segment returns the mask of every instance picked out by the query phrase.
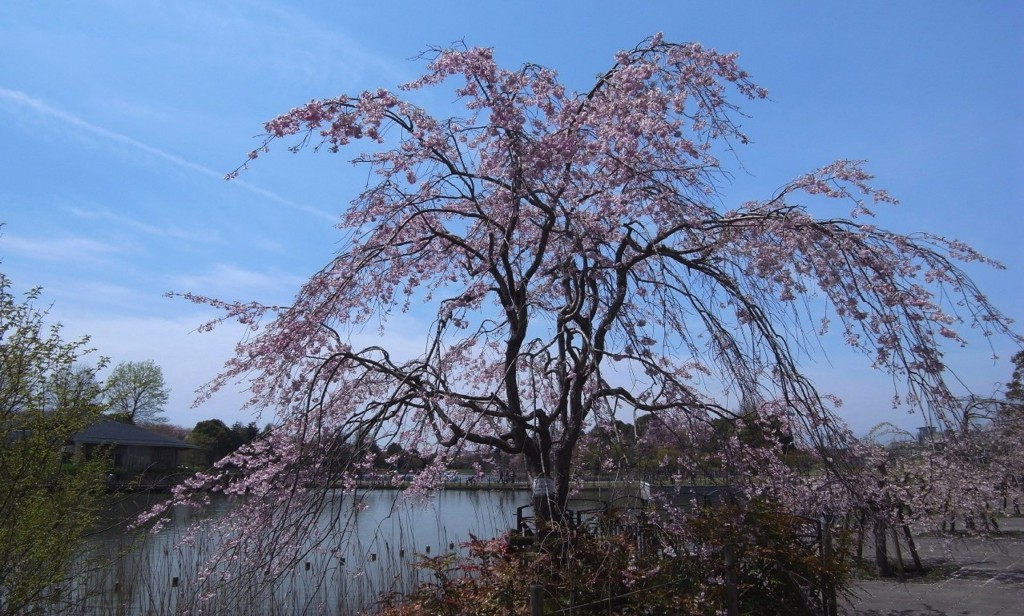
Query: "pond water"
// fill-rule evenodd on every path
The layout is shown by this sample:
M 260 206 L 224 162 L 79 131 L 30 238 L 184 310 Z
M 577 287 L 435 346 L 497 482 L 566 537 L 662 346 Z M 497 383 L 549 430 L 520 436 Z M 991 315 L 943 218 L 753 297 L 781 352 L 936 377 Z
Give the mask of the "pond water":
M 329 493 L 329 506 L 322 516 L 341 517 L 349 521 L 345 528 L 347 536 L 340 551 L 313 550 L 281 578 L 271 591 L 239 585 L 231 592 L 221 592 L 202 603 L 205 613 L 311 614 L 351 614 L 371 607 L 381 594 L 406 592 L 424 579 L 415 565 L 422 556 L 436 556 L 455 551 L 472 536 L 489 539 L 515 527 L 517 507 L 530 503 L 530 492 L 519 490 L 443 490 L 425 502 L 404 498 L 396 490 L 370 490 L 358 492 L 359 508 L 352 495 Z M 210 507 L 200 514 L 184 509 L 175 510 L 170 523 L 155 535 L 130 532 L 124 522 L 113 523 L 90 537 L 91 555 L 101 557 L 102 565 L 84 567 L 68 593 L 65 605 L 76 605 L 76 612 L 91 614 L 173 614 L 193 609 L 198 595 L 205 591 L 194 582 L 218 540 L 199 536 L 187 546 L 180 543 L 188 526 L 194 521 L 223 515 L 233 504 L 224 498 L 212 500 Z M 120 522 L 156 503 L 156 496 L 135 496 L 112 503 L 106 518 Z

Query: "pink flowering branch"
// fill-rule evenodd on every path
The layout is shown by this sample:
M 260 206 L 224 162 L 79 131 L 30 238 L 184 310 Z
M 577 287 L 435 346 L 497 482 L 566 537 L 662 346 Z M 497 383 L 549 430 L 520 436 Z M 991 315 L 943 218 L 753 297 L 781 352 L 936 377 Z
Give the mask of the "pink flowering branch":
M 953 403 L 942 355 L 945 341 L 964 344 L 963 328 L 1012 337 L 1007 320 L 976 287 L 957 262 L 992 263 L 959 242 L 928 235 L 904 236 L 855 221 L 894 199 L 876 187 L 860 162 L 838 161 L 796 179 L 767 199 L 724 210 L 719 152 L 748 141 L 735 120 L 741 111 L 729 98 L 760 99 L 767 95 L 737 64 L 736 57 L 692 44 L 670 44 L 657 35 L 615 56 L 614 64 L 584 93 L 568 92 L 553 70 L 529 64 L 513 71 L 499 67 L 489 49 L 432 49 L 426 73 L 401 90 L 452 86 L 467 116 L 439 119 L 387 89 L 312 101 L 266 123 L 266 137 L 246 165 L 283 141 L 292 152 L 308 148 L 339 152 L 367 140 L 373 148 L 353 158 L 377 178 L 343 211 L 339 225 L 351 238 L 336 257 L 302 286 L 289 307 L 273 307 L 199 299 L 254 330 L 203 396 L 241 379 L 249 385 L 249 405 L 278 413 L 272 448 L 246 452 L 231 465 L 247 471 L 238 489 L 303 503 L 302 486 L 348 484 L 368 444 L 387 438 L 443 461 L 447 450 L 475 446 L 525 457 L 531 475 L 554 479 L 556 512 L 568 495 L 576 455 L 585 431 L 621 411 L 681 418 L 696 425 L 737 415 L 715 400 L 773 401 L 782 415 L 800 423 L 808 445 L 823 452 L 847 442 L 825 396 L 819 393 L 797 361 L 814 337 L 832 334 L 868 356 L 868 364 L 893 375 L 897 394 L 940 414 Z M 384 331 L 390 314 L 413 309 L 434 314 L 420 353 L 398 358 L 383 340 L 363 347 L 353 344 L 354 334 L 372 326 Z M 850 218 L 814 214 L 836 201 L 849 207 Z M 346 465 L 328 464 L 344 448 L 355 454 Z M 418 486 L 435 485 L 439 464 Z

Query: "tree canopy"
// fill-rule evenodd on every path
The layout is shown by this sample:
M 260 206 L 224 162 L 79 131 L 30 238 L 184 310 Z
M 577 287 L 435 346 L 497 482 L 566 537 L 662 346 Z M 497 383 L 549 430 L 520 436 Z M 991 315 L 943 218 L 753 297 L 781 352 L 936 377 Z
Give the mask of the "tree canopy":
M 1006 399 L 1019 403 L 1024 401 L 1024 351 L 1019 351 L 1012 357 L 1013 369 L 1011 380 L 1006 386 L 1006 390 L 1005 395 Z
M 390 439 L 433 458 L 413 487 L 428 488 L 440 482 L 444 465 L 461 449 L 479 447 L 524 456 L 531 476 L 553 479 L 555 509 L 565 502 L 580 438 L 596 425 L 613 427 L 616 415 L 658 414 L 667 424 L 706 431 L 715 419 L 737 417 L 729 402 L 747 409 L 769 401 L 776 426 L 802 438 L 800 448 L 827 450 L 847 438 L 833 415 L 833 400 L 814 386 L 797 359 L 816 337 L 834 336 L 866 356 L 866 365 L 893 375 L 895 398 L 941 416 L 954 402 L 943 361 L 943 343 L 962 344 L 964 328 L 1011 335 L 1006 321 L 961 268 L 962 262 L 996 265 L 961 242 L 923 233 L 905 236 L 873 225 L 873 208 L 893 202 L 857 161 L 839 160 L 793 179 L 761 200 L 729 204 L 722 155 L 747 142 L 737 101 L 767 95 L 737 63 L 737 57 L 692 44 L 669 43 L 657 35 L 621 53 L 586 92 L 570 92 L 553 70 L 530 64 L 511 70 L 499 67 L 490 48 L 433 49 L 424 75 L 401 90 L 438 89 L 450 81 L 466 115 L 441 118 L 385 89 L 309 102 L 266 123 L 267 138 L 249 157 L 254 160 L 282 141 L 292 150 L 349 151 L 358 140 L 369 144 L 352 162 L 367 167 L 373 180 L 341 213 L 342 249 L 301 287 L 291 305 L 281 307 L 186 296 L 219 307 L 254 331 L 203 396 L 239 379 L 250 379 L 251 406 L 276 410 L 279 422 L 262 448 L 243 449 L 236 462 L 263 493 L 326 478 L 318 461 L 340 441 Z M 389 316 L 408 310 L 431 315 L 421 352 L 408 354 L 389 348 L 386 335 L 376 343 L 358 344 L 362 332 L 387 328 Z M 361 468 L 357 455 L 348 474 Z
M 258 437 L 260 431 L 254 422 L 244 426 L 241 422 L 236 422 L 229 428 L 221 419 L 210 419 L 198 422 L 188 435 L 187 441 L 199 448 L 195 455 L 190 457 L 195 459 L 200 466 L 207 468 L 244 445 L 250 443 Z
M 71 564 L 81 557 L 82 537 L 96 519 L 103 491 L 105 463 L 102 459 L 86 460 L 73 456 L 65 449 L 72 435 L 98 420 L 101 414 L 101 388 L 94 375 L 105 361 L 99 358 L 97 367 L 82 364 L 90 352 L 87 339 L 64 340 L 60 325 L 50 323 L 46 310 L 36 306 L 42 292 L 36 288 L 18 298 L 5 274 L 0 273 L 0 479 L 0 612 L 15 614 L 26 608 L 58 599 Z
M 165 385 L 162 369 L 152 360 L 137 362 L 121 362 L 116 365 L 106 380 L 107 403 L 111 414 L 120 420 L 130 423 L 159 423 L 166 422 L 163 408 L 169 397 L 169 390 Z

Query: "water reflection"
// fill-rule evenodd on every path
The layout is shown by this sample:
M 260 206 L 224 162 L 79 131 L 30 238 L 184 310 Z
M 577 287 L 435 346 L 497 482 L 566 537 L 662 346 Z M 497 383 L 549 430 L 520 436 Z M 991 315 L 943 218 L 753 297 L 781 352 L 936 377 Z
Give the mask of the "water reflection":
M 310 549 L 302 561 L 277 580 L 272 589 L 237 586 L 233 590 L 216 594 L 203 603 L 206 613 L 294 614 L 298 613 L 349 614 L 370 606 L 383 593 L 407 591 L 420 581 L 421 572 L 414 567 L 418 556 L 436 556 L 455 550 L 471 537 L 494 537 L 515 525 L 516 508 L 530 501 L 526 491 L 446 490 L 426 500 L 411 499 L 394 490 L 372 490 L 346 495 L 339 492 L 329 493 L 317 523 L 334 531 L 335 541 L 330 549 Z M 204 589 L 195 581 L 221 539 L 215 535 L 201 532 L 185 544 L 181 543 L 191 523 L 214 520 L 231 510 L 232 500 L 212 497 L 210 506 L 201 512 L 175 507 L 169 523 L 155 535 L 130 530 L 126 521 L 157 503 L 160 497 L 139 495 L 112 502 L 105 518 L 112 522 L 92 535 L 74 586 L 69 590 L 63 607 L 75 606 L 74 611 L 92 614 L 173 614 L 193 608 Z

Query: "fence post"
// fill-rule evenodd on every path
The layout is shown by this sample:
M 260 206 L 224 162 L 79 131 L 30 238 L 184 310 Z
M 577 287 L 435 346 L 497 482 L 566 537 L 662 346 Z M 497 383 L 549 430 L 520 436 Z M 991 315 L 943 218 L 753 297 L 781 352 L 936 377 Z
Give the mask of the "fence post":
M 529 590 L 530 616 L 544 616 L 543 597 L 543 586 L 539 584 L 532 584 Z
M 830 565 L 833 555 L 833 526 L 835 522 L 835 518 L 833 514 L 826 514 L 824 517 L 824 522 L 821 528 L 821 545 L 823 560 L 826 565 Z M 823 597 L 822 597 L 825 616 L 837 616 L 838 612 L 836 589 L 834 585 L 830 582 L 826 582 L 822 589 Z
M 733 548 L 730 544 L 723 545 L 723 555 L 726 571 L 726 588 L 727 610 L 728 616 L 739 616 L 737 586 Z

